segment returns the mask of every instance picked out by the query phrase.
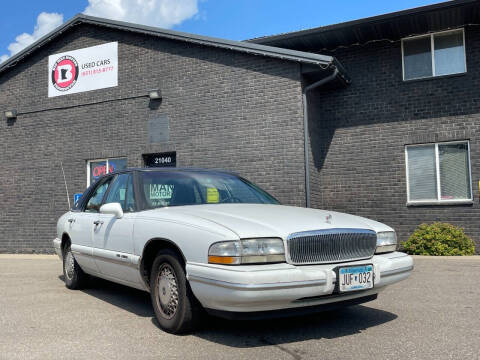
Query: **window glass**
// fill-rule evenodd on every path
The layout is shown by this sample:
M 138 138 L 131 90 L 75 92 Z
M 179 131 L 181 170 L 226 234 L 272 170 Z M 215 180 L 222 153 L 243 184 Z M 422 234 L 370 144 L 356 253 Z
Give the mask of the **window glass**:
M 439 202 L 457 200 L 472 200 L 471 188 L 470 165 L 468 142 L 456 142 L 454 143 L 443 143 L 427 145 L 413 146 L 407 146 L 408 182 L 408 191 L 409 201 L 435 201 Z
M 429 145 L 427 146 L 422 146 L 408 147 L 408 170 L 409 196 L 410 200 L 437 200 L 437 184 L 435 158 L 435 145 Z
M 132 212 L 135 211 L 135 202 L 133 184 L 133 177 L 130 173 L 127 185 L 126 199 L 126 203 L 124 211 L 128 212 Z
M 466 72 L 465 57 L 465 48 L 463 30 L 457 30 L 455 31 L 443 32 L 411 39 L 402 39 L 403 49 L 404 80 L 408 80 L 422 78 L 460 73 Z
M 444 75 L 465 72 L 465 64 L 463 40 L 463 32 L 454 32 L 456 33 L 434 34 L 434 45 L 435 75 Z
M 153 172 L 140 172 L 141 185 L 145 197 L 147 208 L 153 208 L 167 206 L 172 206 L 206 204 L 233 203 L 255 203 L 278 204 L 278 201 L 270 195 L 253 184 L 243 179 L 233 175 L 228 174 L 201 172 Z
M 122 174 L 117 176 L 115 181 L 113 182 L 110 190 L 104 203 L 120 203 L 120 204 L 125 212 L 126 193 L 129 174 Z
M 404 79 L 412 79 L 432 76 L 431 41 L 430 36 L 403 41 L 404 65 Z
M 107 162 L 105 161 L 93 161 L 91 162 L 90 163 L 90 184 L 92 184 L 102 176 L 106 174 L 107 174 Z
M 125 158 L 121 158 L 117 159 L 109 159 L 108 162 L 109 173 L 116 171 L 122 170 L 126 168 L 127 168 L 127 159 Z
M 100 178 L 100 177 L 109 173 L 127 168 L 127 158 L 117 158 L 115 159 L 93 160 L 89 162 L 90 173 L 89 184 L 92 184 Z
M 257 203 L 260 201 L 256 189 L 241 181 L 230 179 L 211 177 L 200 177 L 198 180 L 200 193 L 207 203 L 234 202 Z
M 104 203 L 120 203 L 124 212 L 130 212 L 135 211 L 135 205 L 133 187 L 133 180 L 132 175 L 127 173 L 119 175 L 111 186 L 110 190 Z
M 88 201 L 85 210 L 87 212 L 99 212 L 100 207 L 105 193 L 106 192 L 111 181 L 111 179 L 109 179 L 97 187 L 92 195 Z
M 439 145 L 439 159 L 441 186 L 441 200 L 467 199 L 471 199 L 470 179 L 470 175 L 468 153 L 468 147 L 466 143 L 460 143 L 458 144 L 451 144 Z
M 153 173 L 147 173 L 142 176 L 143 181 L 142 181 L 145 197 L 147 201 L 147 206 L 150 208 L 179 205 L 202 203 L 197 191 L 194 190 L 195 185 L 192 179 L 181 174 L 174 174 L 168 173 L 162 174 L 158 174 L 151 172 Z

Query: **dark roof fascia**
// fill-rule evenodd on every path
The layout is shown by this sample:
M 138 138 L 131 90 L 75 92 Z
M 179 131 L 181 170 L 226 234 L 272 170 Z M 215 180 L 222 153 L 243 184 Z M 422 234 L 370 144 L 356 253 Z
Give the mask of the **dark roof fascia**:
M 467 4 L 472 4 L 478 2 L 478 0 L 453 0 L 449 1 L 432 4 L 399 11 L 350 21 L 329 25 L 323 26 L 302 30 L 254 38 L 246 40 L 244 42 L 256 43 L 256 44 L 269 43 L 274 41 L 291 39 L 318 33 L 332 32 L 355 26 L 387 22 L 396 18 L 424 13 L 426 13 L 437 10 L 443 10 L 456 7 Z
M 170 30 L 130 23 L 89 16 L 83 14 L 79 14 L 74 17 L 7 60 L 0 67 L 0 73 L 14 66 L 24 58 L 74 26 L 80 24 L 89 24 L 113 28 L 120 30 L 146 34 L 174 40 L 184 41 L 201 45 L 210 46 L 257 55 L 293 61 L 301 63 L 316 65 L 324 69 L 333 65 L 339 67 L 338 62 L 334 57 L 330 56 L 275 47 L 247 42 L 227 40 Z
M 0 65 L 0 73 L 12 67 L 16 66 L 18 62 L 39 48 L 43 46 L 48 43 L 61 34 L 72 27 L 78 20 L 79 15 L 77 15 L 42 37 L 36 41 L 10 57 Z

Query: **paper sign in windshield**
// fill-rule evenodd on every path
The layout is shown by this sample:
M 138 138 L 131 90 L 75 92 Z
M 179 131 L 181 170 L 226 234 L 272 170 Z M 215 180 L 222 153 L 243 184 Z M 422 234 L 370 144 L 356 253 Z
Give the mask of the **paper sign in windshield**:
M 217 189 L 215 188 L 207 188 L 207 203 L 218 203 L 219 201 L 219 193 Z
M 119 189 L 119 199 L 120 201 L 124 201 L 125 199 L 126 189 Z
M 174 185 L 158 184 L 150 184 L 149 193 L 150 191 L 150 199 L 153 200 L 159 200 L 170 199 L 172 196 L 174 188 Z

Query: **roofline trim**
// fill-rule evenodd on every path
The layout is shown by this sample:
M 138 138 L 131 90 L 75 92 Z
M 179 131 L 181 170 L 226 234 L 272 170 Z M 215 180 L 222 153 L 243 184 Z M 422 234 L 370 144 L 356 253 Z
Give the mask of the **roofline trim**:
M 316 33 L 322 33 L 332 31 L 334 31 L 352 26 L 359 25 L 371 24 L 379 22 L 391 20 L 395 18 L 437 10 L 441 10 L 456 7 L 458 6 L 477 2 L 479 0 L 451 0 L 432 4 L 398 11 L 349 21 L 312 28 L 273 35 L 269 35 L 245 40 L 246 42 L 260 44 L 267 42 L 279 40 L 286 40 Z
M 113 28 L 120 30 L 157 36 L 173 40 L 183 41 L 207 46 L 211 46 L 229 50 L 242 52 L 257 55 L 315 65 L 325 69 L 333 65 L 342 69 L 338 62 L 334 57 L 306 52 L 275 47 L 247 42 L 228 40 L 210 37 L 154 27 L 90 16 L 82 14 L 77 15 L 30 45 L 4 62 L 0 67 L 0 73 L 17 65 L 17 63 L 64 32 L 75 26 L 83 23 L 88 24 Z

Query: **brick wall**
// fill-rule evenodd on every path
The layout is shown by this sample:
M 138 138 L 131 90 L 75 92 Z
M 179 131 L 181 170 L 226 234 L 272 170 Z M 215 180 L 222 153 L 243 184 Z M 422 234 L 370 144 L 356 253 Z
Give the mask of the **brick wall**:
M 0 125 L 0 252 L 51 252 L 56 220 L 68 208 L 61 168 L 63 162 L 70 194 L 83 191 L 86 185 L 86 161 L 92 159 L 126 155 L 129 166 L 142 166 L 142 153 L 177 151 L 177 166 L 193 166 L 233 170 L 257 183 L 284 203 L 302 206 L 304 201 L 303 126 L 299 64 L 295 63 L 219 49 L 85 25 L 78 25 L 0 76 L 0 110 L 16 108 L 19 113 L 35 111 L 28 115 L 19 115 L 15 122 L 9 124 L 3 118 Z M 47 97 L 48 55 L 105 43 L 119 41 L 119 86 L 111 88 L 53 98 Z M 170 142 L 148 145 L 148 120 L 164 113 L 170 120 Z M 140 95 L 154 88 L 162 89 L 163 101 L 157 109 L 149 109 L 148 97 L 119 100 Z M 52 110 L 67 106 L 73 108 Z
M 466 30 L 467 73 L 463 75 L 404 82 L 402 78 L 401 46 L 399 41 L 392 43 L 386 41 L 339 49 L 331 53 L 343 64 L 352 80 L 351 86 L 336 91 L 320 90 L 311 93 L 310 100 L 312 117 L 310 129 L 312 148 L 311 174 L 312 206 L 356 214 L 378 220 L 394 227 L 398 232 L 400 241 L 406 240 L 416 226 L 423 222 L 443 221 L 462 226 L 477 243 L 477 252 L 480 248 L 480 214 L 478 182 L 480 178 L 480 145 L 479 141 L 480 115 L 480 28 L 469 26 Z M 474 205 L 406 207 L 407 202 L 404 148 L 406 144 L 435 142 L 470 139 Z

